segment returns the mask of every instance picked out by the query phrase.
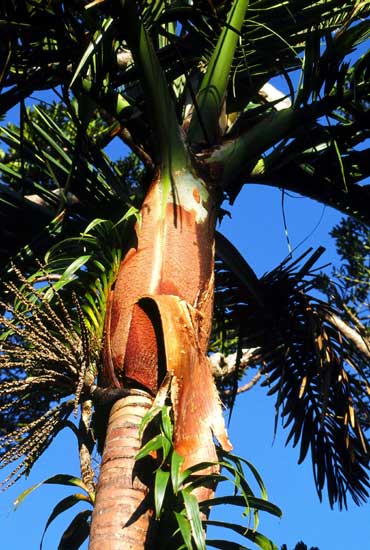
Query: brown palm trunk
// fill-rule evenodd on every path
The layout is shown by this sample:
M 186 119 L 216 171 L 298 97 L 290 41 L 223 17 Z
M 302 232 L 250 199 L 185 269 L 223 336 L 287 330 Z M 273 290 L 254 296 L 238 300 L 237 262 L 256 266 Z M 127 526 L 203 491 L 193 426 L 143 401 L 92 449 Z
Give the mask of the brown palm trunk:
M 144 388 L 149 392 L 144 403 L 135 398 L 126 406 L 126 400 L 119 401 L 112 409 L 97 490 L 97 497 L 92 522 L 90 550 L 147 549 L 161 548 L 155 540 L 155 524 L 149 502 L 152 487 L 150 479 L 145 479 L 145 466 L 141 465 L 141 475 L 134 460 L 139 448 L 138 428 L 144 412 L 150 405 L 150 395 L 156 395 L 166 372 L 172 376 L 171 395 L 175 421 L 174 440 L 175 449 L 183 455 L 185 468 L 199 462 L 215 461 L 216 455 L 212 432 L 226 448 L 230 448 L 225 431 L 219 402 L 206 355 L 211 328 L 214 282 L 213 273 L 215 210 L 211 195 L 201 179 L 186 170 L 175 174 L 174 189 L 166 194 L 159 174 L 152 184 L 141 208 L 141 222 L 136 225 L 133 242 L 122 263 L 108 304 L 105 328 L 105 342 L 103 356 L 105 385 L 112 387 L 129 387 Z M 209 496 L 210 488 L 196 496 Z
M 93 513 L 89 550 L 139 550 L 156 548 L 155 539 L 156 524 L 153 515 L 150 497 L 151 487 L 151 466 L 143 460 L 135 464 L 135 457 L 141 445 L 139 437 L 139 428 L 143 417 L 152 405 L 152 398 L 144 392 L 133 394 L 118 400 L 111 409 L 96 495 L 96 501 Z

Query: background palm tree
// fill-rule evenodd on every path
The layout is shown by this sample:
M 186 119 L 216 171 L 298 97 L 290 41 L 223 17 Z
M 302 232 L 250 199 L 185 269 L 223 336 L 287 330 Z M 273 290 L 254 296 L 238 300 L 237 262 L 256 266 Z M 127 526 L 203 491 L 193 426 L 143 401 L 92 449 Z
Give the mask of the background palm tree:
M 357 503 L 367 498 L 368 445 L 363 433 L 359 403 L 366 402 L 366 374 L 361 367 L 369 354 L 354 325 L 338 323 L 338 311 L 308 295 L 317 282 L 313 267 L 321 251 L 281 265 L 260 280 L 230 243 L 220 236 L 216 237 L 216 291 L 213 330 L 211 335 L 214 228 L 224 199 L 234 202 L 243 183 L 258 182 L 297 191 L 369 222 L 369 190 L 363 182 L 368 173 L 367 149 L 368 51 L 348 61 L 348 54 L 368 37 L 368 8 L 365 2 L 236 2 L 202 3 L 69 2 L 61 3 L 6 2 L 1 9 L 3 34 L 0 111 L 4 113 L 20 102 L 21 127 L 2 129 L 2 139 L 10 148 L 2 162 L 3 177 L 1 210 L 6 236 L 1 258 L 5 277 L 3 366 L 2 375 L 4 422 L 16 429 L 4 438 L 3 464 L 25 457 L 15 475 L 26 473 L 75 409 L 82 407 L 77 433 L 86 498 L 94 500 L 94 478 L 90 462 L 93 445 L 92 428 L 105 448 L 97 493 L 91 548 L 110 535 L 116 538 L 119 524 L 129 522 L 117 547 L 135 537 L 140 548 L 166 536 L 152 519 L 152 507 L 162 508 L 146 496 L 153 493 L 153 442 L 138 469 L 140 500 L 128 509 L 124 505 L 138 448 L 140 419 L 157 395 L 156 404 L 164 404 L 169 381 L 174 424 L 174 452 L 185 458 L 185 467 L 216 460 L 212 430 L 226 451 L 229 447 L 206 354 L 209 349 L 238 355 L 229 373 L 216 364 L 221 395 L 231 405 L 237 392 L 238 381 L 247 366 L 260 365 L 296 446 L 300 442 L 300 461 L 311 448 L 317 489 L 320 496 L 326 483 L 331 504 L 345 505 L 348 492 Z M 141 161 L 140 179 L 129 177 L 139 171 L 136 163 L 112 164 L 101 149 L 118 135 Z M 28 113 L 24 101 L 36 90 L 55 88 L 66 110 L 38 108 Z M 118 481 L 110 472 L 112 455 L 119 457 L 128 474 L 123 480 L 119 514 L 103 513 Z M 190 519 L 189 507 L 197 504 L 184 492 L 185 513 L 176 516 L 184 541 L 189 533 L 202 548 L 202 531 Z M 264 84 L 277 74 L 285 77 L 289 91 L 285 99 Z M 156 487 L 169 488 L 167 472 L 157 465 Z M 200 500 L 210 496 L 209 478 L 195 493 Z M 144 526 L 129 520 L 137 508 L 143 509 Z M 126 435 L 131 441 L 130 450 L 121 451 L 117 445 Z M 117 425 L 134 410 L 135 421 Z M 300 70 L 301 77 L 296 86 L 289 76 Z M 88 525 L 87 513 L 75 525 Z M 358 367 L 354 375 L 347 370 L 347 363 Z M 245 362 L 242 349 L 251 350 Z M 18 268 L 8 264 L 15 257 Z

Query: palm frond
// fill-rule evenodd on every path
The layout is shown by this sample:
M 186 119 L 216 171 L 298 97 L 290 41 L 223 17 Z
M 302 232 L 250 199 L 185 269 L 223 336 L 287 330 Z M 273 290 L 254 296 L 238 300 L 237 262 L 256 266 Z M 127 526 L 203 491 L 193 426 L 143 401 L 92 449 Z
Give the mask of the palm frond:
M 0 205 L 2 244 L 0 251 L 0 270 L 17 254 L 17 263 L 26 274 L 38 269 L 34 259 L 42 257 L 55 242 L 79 235 L 96 216 L 106 215 L 117 220 L 129 209 L 134 191 L 136 204 L 140 204 L 144 186 L 141 166 L 136 156 L 132 155 L 112 163 L 98 145 L 109 126 L 99 121 L 95 114 L 89 121 L 82 144 L 80 137 L 81 128 L 76 120 L 76 107 L 65 110 L 61 102 L 50 105 L 41 104 L 28 111 L 25 123 L 20 127 L 10 124 L 0 129 L 0 138 L 5 146 L 1 156 L 0 169 L 2 176 L 0 183 Z
M 337 502 L 340 507 L 347 505 L 347 493 L 358 504 L 367 499 L 370 484 L 367 471 L 369 446 L 364 430 L 366 422 L 363 412 L 369 404 L 370 388 L 363 367 L 370 357 L 370 346 L 354 328 L 340 318 L 339 312 L 312 295 L 312 290 L 319 287 L 318 275 L 312 267 L 322 253 L 320 249 L 299 266 L 309 251 L 295 261 L 286 261 L 259 280 L 259 291 L 264 307 L 259 306 L 237 276 L 219 260 L 216 272 L 216 289 L 215 326 L 224 331 L 224 348 L 228 352 L 250 348 L 249 363 L 237 363 L 233 373 L 220 382 L 228 399 L 236 377 L 240 378 L 248 366 L 260 365 L 265 379 L 263 383 L 268 389 L 268 394 L 276 396 L 276 430 L 280 415 L 285 428 L 289 428 L 287 443 L 292 440 L 293 446 L 300 444 L 299 462 L 303 462 L 310 448 L 316 487 L 321 500 L 325 485 L 331 507 Z M 230 394 L 235 397 L 235 390 Z
M 235 199 L 242 184 L 251 181 L 292 189 L 322 201 L 368 221 L 368 192 L 358 183 L 369 174 L 368 162 L 349 141 L 356 135 L 357 145 L 367 139 L 366 123 L 359 131 L 351 124 L 351 137 L 339 136 L 334 120 L 355 119 L 359 127 L 369 93 L 368 53 L 359 53 L 356 48 L 363 48 L 368 36 L 369 4 L 355 0 L 318 2 L 295 0 L 288 4 L 275 0 L 251 0 L 239 31 L 237 45 L 223 99 L 218 99 L 221 150 L 207 151 L 209 167 L 225 162 L 221 181 L 231 200 Z M 132 26 L 120 11 L 106 2 L 93 3 L 86 9 L 83 1 L 51 3 L 47 10 L 41 4 L 25 1 L 15 4 L 10 1 L 4 2 L 0 12 L 2 28 L 7 38 L 3 46 L 5 60 L 11 55 L 3 73 L 4 90 L 0 97 L 0 111 L 4 112 L 38 89 L 50 89 L 59 85 L 66 103 L 72 91 L 79 104 L 78 118 L 82 123 L 88 112 L 99 111 L 109 118 L 115 132 L 124 133 L 127 143 L 151 162 L 155 155 L 163 126 L 163 116 L 174 107 L 179 121 L 171 116 L 172 135 L 177 137 L 177 150 L 182 148 L 178 133 L 177 123 L 187 132 L 189 125 L 189 112 L 198 117 L 197 91 L 214 53 L 222 28 L 232 36 L 226 22 L 233 1 L 209 2 L 198 0 L 190 5 L 187 1 L 138 3 L 135 11 L 141 29 L 151 44 L 151 56 L 163 93 L 156 94 L 156 99 L 166 97 L 167 108 L 161 108 L 162 116 L 152 117 L 147 102 L 151 95 L 132 33 Z M 99 168 L 104 175 L 103 181 L 92 174 L 91 148 L 82 164 L 76 157 L 88 146 L 81 131 L 71 154 L 55 168 L 55 178 L 59 181 L 61 167 L 68 172 L 74 192 L 78 197 L 104 203 L 110 194 L 109 187 L 120 197 L 120 187 L 105 158 L 99 157 Z M 274 101 L 265 101 L 258 90 L 276 75 L 286 79 L 292 107 L 276 113 Z M 293 83 L 292 73 L 297 70 L 302 72 L 299 85 Z M 309 140 L 318 126 L 322 129 L 320 140 Z M 49 169 L 54 167 L 55 158 L 49 160 Z M 310 151 L 320 151 L 312 160 Z M 150 89 L 157 89 L 152 77 Z M 166 137 L 161 136 L 160 143 L 166 143 Z M 179 83 L 183 93 L 176 91 Z M 354 61 L 347 58 L 353 52 Z M 82 177 L 75 177 L 76 170 Z
M 107 126 L 97 122 L 95 114 L 88 129 L 77 116 L 76 109 L 82 109 L 82 105 L 65 105 L 57 103 L 49 107 L 45 105 L 34 106 L 33 111 L 27 111 L 25 121 L 18 127 L 11 125 L 1 128 L 0 134 L 1 140 L 8 148 L 0 165 L 4 178 L 4 182 L 23 192 L 28 199 L 53 212 L 69 207 L 75 215 L 86 216 L 86 210 L 101 214 L 114 208 L 115 203 L 121 203 L 128 199 L 130 190 L 125 190 L 123 176 L 117 164 L 112 163 L 96 143 Z
M 325 17 L 322 23 L 316 21 L 309 33 L 301 32 L 302 42 L 296 52 L 296 58 L 302 63 L 298 85 L 287 77 L 291 106 L 276 112 L 272 103 L 268 103 L 261 109 L 261 100 L 255 106 L 251 101 L 239 115 L 226 134 L 223 146 L 210 155 L 209 163 L 226 163 L 222 176 L 222 181 L 233 202 L 245 182 L 260 183 L 285 188 L 311 197 L 369 223 L 368 190 L 364 185 L 369 169 L 366 152 L 361 150 L 369 134 L 367 117 L 360 114 L 367 111 L 369 91 L 368 66 L 368 53 L 365 49 L 368 36 L 368 18 L 356 22 L 351 11 L 347 15 L 343 12 L 326 27 Z M 235 96 L 239 92 L 235 86 Z
M 356 358 L 362 354 L 339 328 L 333 317 L 327 314 L 326 308 L 303 296 L 295 295 L 295 304 L 289 303 L 290 321 L 279 319 L 278 339 L 275 343 L 278 352 L 265 361 L 264 370 L 267 377 L 265 385 L 270 387 L 268 395 L 276 394 L 276 407 L 283 420 L 285 428 L 289 428 L 288 443 L 291 439 L 294 447 L 300 443 L 299 463 L 303 461 L 310 448 L 316 487 L 321 500 L 325 484 L 331 507 L 337 502 L 340 507 L 347 506 L 347 492 L 357 505 L 367 499 L 369 485 L 368 472 L 368 459 L 369 445 L 363 433 L 361 417 L 358 413 L 357 400 L 369 401 L 369 386 L 361 371 L 356 373 L 356 366 L 362 365 Z M 351 372 L 352 364 L 355 370 Z
M 133 224 L 138 218 L 138 211 L 133 207 L 116 223 L 98 218 L 93 220 L 79 236 L 70 237 L 60 241 L 49 249 L 45 257 L 45 264 L 41 271 L 35 272 L 32 276 L 32 280 L 37 281 L 44 272 L 54 279 L 47 294 L 48 299 L 52 298 L 54 291 L 64 293 L 64 288 L 69 296 L 73 290 L 79 297 L 79 301 L 84 312 L 84 319 L 90 332 L 100 338 L 103 333 L 105 314 L 109 291 L 116 278 L 123 255 L 130 245 L 131 231 Z

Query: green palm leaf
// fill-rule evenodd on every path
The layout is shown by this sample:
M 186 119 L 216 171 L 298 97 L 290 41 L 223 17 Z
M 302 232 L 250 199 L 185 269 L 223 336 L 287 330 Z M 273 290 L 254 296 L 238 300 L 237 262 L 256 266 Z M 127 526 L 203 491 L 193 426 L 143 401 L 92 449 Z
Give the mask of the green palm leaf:
M 18 254 L 18 264 L 25 273 L 36 267 L 34 258 L 41 258 L 55 242 L 77 235 L 98 215 L 108 215 L 117 220 L 122 216 L 122 212 L 130 208 L 130 192 L 136 191 L 136 202 L 140 204 L 142 174 L 139 162 L 132 156 L 123 161 L 111 162 L 97 144 L 109 127 L 94 116 L 87 126 L 87 133 L 81 143 L 79 123 L 75 119 L 77 106 L 65 111 L 61 103 L 55 103 L 51 106 L 41 105 L 28 112 L 22 130 L 13 124 L 0 129 L 0 138 L 5 146 L 0 165 L 2 176 L 0 183 L 0 211 L 2 228 L 5 232 L 0 255 L 0 268 L 5 267 L 10 258 Z
M 346 140 L 339 138 L 333 121 L 339 117 L 354 118 L 357 106 L 368 97 L 368 54 L 354 54 L 354 62 L 348 61 L 348 54 L 367 41 L 369 8 L 365 2 L 331 0 L 327 2 L 295 1 L 289 5 L 273 0 L 251 0 L 236 44 L 234 60 L 225 74 L 222 95 L 225 101 L 222 113 L 218 101 L 219 132 L 212 130 L 222 147 L 208 153 L 210 167 L 217 167 L 220 161 L 227 163 L 222 175 L 223 186 L 233 201 L 244 183 L 250 181 L 287 188 L 303 193 L 368 221 L 368 191 L 358 183 L 370 173 L 368 164 Z M 17 28 L 20 40 L 9 42 L 12 54 L 4 78 L 5 91 L 0 96 L 0 111 L 4 112 L 40 87 L 61 86 L 64 98 L 68 98 L 68 89 L 73 78 L 73 91 L 82 104 L 89 102 L 93 108 L 99 107 L 125 127 L 125 141 L 148 161 L 157 157 L 158 141 L 163 125 L 173 128 L 171 141 L 163 135 L 159 147 L 163 157 L 167 142 L 178 143 L 170 155 L 172 162 L 182 148 L 173 114 L 170 122 L 163 122 L 174 107 L 180 125 L 187 131 L 189 122 L 189 94 L 192 98 L 193 128 L 199 116 L 195 99 L 208 65 L 218 56 L 217 41 L 223 27 L 227 35 L 236 36 L 226 18 L 232 5 L 230 1 L 209 4 L 199 0 L 190 5 L 186 2 L 158 2 L 140 4 L 138 24 L 144 34 L 151 61 L 143 73 L 143 60 L 148 59 L 131 38 L 133 21 L 114 10 L 110 13 L 105 2 L 96 3 L 86 10 L 82 1 L 72 5 L 63 2 L 63 13 L 72 24 L 64 27 L 61 5 L 51 4 L 46 15 L 42 6 L 23 2 L 17 7 L 6 1 L 2 8 L 3 29 L 8 33 Z M 267 101 L 258 92 L 264 84 L 279 75 L 287 81 L 293 107 L 276 114 L 273 99 Z M 76 189 L 87 198 L 86 191 L 98 200 L 110 193 L 102 182 L 91 181 L 91 165 L 88 161 L 83 168 L 84 187 L 75 182 Z M 314 163 L 310 161 L 310 150 L 317 150 L 318 143 L 309 139 L 317 126 L 323 129 L 321 141 L 325 150 Z M 162 92 L 154 94 L 150 109 L 142 107 L 160 81 Z M 293 83 L 289 74 L 301 69 L 300 85 Z M 106 167 L 103 176 L 116 193 L 119 188 L 109 176 Z M 157 113 L 158 97 L 167 98 L 154 118 L 150 112 Z M 362 142 L 366 137 L 366 131 L 352 132 Z M 171 94 L 180 82 L 184 93 Z M 37 57 L 38 65 L 32 71 L 27 69 Z M 47 21 L 41 26 L 33 25 L 36 20 Z M 297 136 L 297 127 L 301 127 L 304 135 Z M 82 137 L 77 150 L 85 146 Z M 105 162 L 102 158 L 98 168 L 103 169 Z M 134 49 L 131 53 L 127 48 L 127 42 Z M 167 85 L 172 98 L 167 96 Z

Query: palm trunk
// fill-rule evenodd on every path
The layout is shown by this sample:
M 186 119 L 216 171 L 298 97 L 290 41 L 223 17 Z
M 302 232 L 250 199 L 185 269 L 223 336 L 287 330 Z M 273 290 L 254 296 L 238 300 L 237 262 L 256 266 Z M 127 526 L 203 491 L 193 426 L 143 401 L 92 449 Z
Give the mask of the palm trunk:
M 136 392 L 119 400 L 112 407 L 109 420 L 96 495 L 96 501 L 93 513 L 89 550 L 135 550 L 152 549 L 156 547 L 154 542 L 156 527 L 150 499 L 151 485 L 151 470 L 145 461 L 141 461 L 135 464 L 135 457 L 141 445 L 139 437 L 139 428 L 143 417 L 152 404 L 152 399 L 149 394 Z
M 166 372 L 172 376 L 171 395 L 175 421 L 174 440 L 175 449 L 185 457 L 184 468 L 197 463 L 217 460 L 212 432 L 226 449 L 230 447 L 225 431 L 220 405 L 206 355 L 211 328 L 214 284 L 213 262 L 214 254 L 215 209 L 209 192 L 203 181 L 187 170 L 175 174 L 169 190 L 159 176 L 153 181 L 141 210 L 141 222 L 136 225 L 132 246 L 122 262 L 108 305 L 105 330 L 105 342 L 103 355 L 105 384 L 110 387 L 128 387 L 145 388 L 149 393 L 144 401 L 132 397 L 127 406 L 125 400 L 119 401 L 112 409 L 97 490 L 97 495 L 92 524 L 90 550 L 104 550 L 160 548 L 154 541 L 155 533 L 148 497 L 152 487 L 150 482 L 138 474 L 135 456 L 139 448 L 138 428 L 144 412 L 151 405 L 149 395 L 156 395 Z M 210 497 L 210 487 L 196 495 Z

